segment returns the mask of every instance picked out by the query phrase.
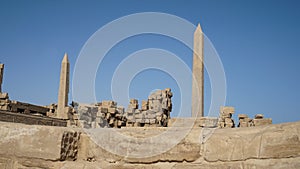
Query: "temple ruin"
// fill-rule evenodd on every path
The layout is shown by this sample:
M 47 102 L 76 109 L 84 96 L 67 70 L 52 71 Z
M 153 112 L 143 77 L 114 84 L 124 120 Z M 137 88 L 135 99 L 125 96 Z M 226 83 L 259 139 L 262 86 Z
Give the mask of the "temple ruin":
M 77 103 L 73 101 L 68 105 L 70 66 L 67 53 L 62 59 L 58 95 L 58 102 L 43 106 L 11 100 L 8 94 L 2 91 L 2 82 L 4 71 L 4 64 L 0 64 L 0 138 L 0 168 L 10 169 L 21 168 L 81 168 L 155 168 L 159 169 L 190 168 L 204 169 L 209 168 L 235 168 L 239 169 L 252 168 L 300 168 L 300 129 L 300 122 L 280 124 L 272 124 L 272 118 L 265 118 L 263 114 L 256 114 L 253 119 L 246 114 L 238 114 L 234 107 L 220 105 L 219 117 L 204 117 L 204 96 L 203 33 L 199 24 L 194 34 L 193 73 L 192 96 L 192 117 L 171 117 L 172 109 L 172 98 L 178 96 L 169 88 L 155 91 L 149 95 L 147 99 L 140 101 L 133 98 L 128 100 L 129 104 L 125 107 L 112 100 L 104 100 L 100 102 L 88 104 Z M 239 121 L 235 123 L 233 117 L 236 113 Z M 162 150 L 166 150 L 157 154 L 150 154 Z M 181 135 L 182 139 L 176 142 Z M 96 135 L 90 135 L 93 131 Z
M 171 99 L 173 94 L 169 88 L 151 93 L 147 100 L 143 100 L 140 109 L 137 99 L 131 99 L 126 109 L 122 106 L 117 106 L 117 102 L 108 100 L 93 104 L 86 105 L 78 103 L 72 102 L 71 106 L 68 105 L 70 66 L 67 53 L 65 53 L 61 63 L 60 80 L 58 94 L 58 102 L 45 106 L 41 106 L 10 100 L 8 94 L 2 92 L 2 82 L 4 71 L 4 64 L 0 64 L 0 111 L 0 121 L 19 122 L 29 124 L 56 125 L 63 126 L 74 126 L 86 128 L 99 128 L 110 127 L 114 128 L 127 127 L 167 127 L 171 117 L 170 114 L 172 110 L 172 103 Z M 215 117 L 204 117 L 204 51 L 204 36 L 199 23 L 194 33 L 193 69 L 192 88 L 192 117 L 197 118 L 196 122 L 198 127 L 221 128 L 234 128 L 235 124 L 232 118 L 234 111 L 234 107 L 221 107 L 219 118 Z M 238 127 L 248 127 L 272 124 L 272 119 L 264 119 L 262 115 L 258 115 L 252 120 L 246 115 L 240 113 Z M 28 118 L 32 118 L 32 120 L 24 120 Z
M 122 106 L 118 107 L 116 102 L 112 101 L 104 101 L 94 104 L 89 105 L 85 104 L 76 103 L 76 110 L 79 114 L 79 121 L 80 125 L 84 128 L 105 128 L 110 127 L 114 128 L 129 127 L 168 127 L 168 121 L 170 118 L 170 114 L 172 110 L 172 101 L 171 99 L 173 95 L 170 88 L 163 90 L 158 90 L 150 94 L 147 100 L 143 100 L 141 108 L 139 108 L 138 100 L 132 98 L 126 110 Z

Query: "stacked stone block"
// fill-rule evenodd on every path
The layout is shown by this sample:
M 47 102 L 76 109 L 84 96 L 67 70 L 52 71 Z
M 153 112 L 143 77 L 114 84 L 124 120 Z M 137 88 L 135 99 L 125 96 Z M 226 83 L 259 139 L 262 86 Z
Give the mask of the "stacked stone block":
M 9 97 L 7 93 L 0 93 L 0 110 L 9 111 L 10 111 L 10 102 Z
M 220 111 L 218 122 L 218 127 L 221 128 L 234 128 L 235 124 L 234 125 L 234 120 L 232 118 L 232 113 L 233 115 L 235 111 L 234 107 L 222 107 L 221 106 Z
M 263 114 L 256 114 L 254 119 L 253 120 L 253 126 L 260 126 L 265 125 L 272 124 L 272 119 L 270 118 L 264 118 Z
M 238 127 L 247 127 L 260 126 L 265 125 L 272 124 L 272 119 L 270 118 L 264 118 L 264 115 L 262 114 L 256 114 L 254 118 L 254 119 L 249 118 L 246 114 L 240 114 L 238 115 L 239 119 L 239 123 Z
M 238 115 L 239 121 L 238 127 L 249 127 L 253 126 L 253 120 L 252 119 L 247 116 L 249 115 L 244 114 L 240 114 Z
M 96 118 L 96 114 L 98 110 L 98 107 L 96 106 L 90 105 L 80 104 L 77 108 L 76 112 L 77 111 L 79 115 L 79 127 L 84 128 L 91 128 L 95 127 L 95 125 L 94 123 Z
M 141 117 L 140 110 L 138 110 L 138 100 L 134 99 L 131 99 L 126 111 L 125 116 L 127 120 L 126 122 L 126 126 L 128 127 L 132 127 L 136 125 L 137 125 L 136 117 L 137 119 L 140 115 Z
M 172 110 L 172 103 L 171 99 L 172 95 L 171 89 L 168 88 L 164 90 L 159 90 L 153 93 L 149 96 L 147 100 L 142 101 L 141 109 L 139 109 L 139 104 L 137 99 L 131 99 L 126 111 L 125 111 L 123 107 L 117 107 L 117 103 L 113 101 L 104 101 L 100 103 L 93 105 L 88 105 L 80 104 L 77 106 L 77 111 L 79 115 L 80 127 L 87 128 L 110 127 L 120 127 L 124 126 L 128 127 L 159 126 L 167 126 L 170 117 L 170 113 Z
M 120 127 L 123 125 L 125 125 L 126 119 L 124 116 L 124 108 L 122 107 L 117 107 L 117 103 L 113 101 L 102 101 L 102 103 L 100 103 L 96 106 L 98 106 L 98 110 L 96 114 L 95 126 L 93 126 L 94 128 L 105 127 Z
M 144 111 L 148 110 L 149 108 L 148 100 L 142 100 L 142 105 L 141 110 Z
M 138 127 L 142 126 L 146 127 L 151 126 L 162 126 L 166 127 L 168 123 L 168 119 L 170 118 L 170 113 L 172 110 L 172 104 L 171 100 L 172 94 L 171 89 L 168 88 L 164 90 L 158 90 L 151 94 L 148 98 L 148 100 L 143 100 L 142 103 L 141 109 L 138 109 L 138 104 L 137 100 L 133 99 L 130 102 L 126 111 L 126 115 L 127 121 L 126 126 L 129 127 L 134 126 Z

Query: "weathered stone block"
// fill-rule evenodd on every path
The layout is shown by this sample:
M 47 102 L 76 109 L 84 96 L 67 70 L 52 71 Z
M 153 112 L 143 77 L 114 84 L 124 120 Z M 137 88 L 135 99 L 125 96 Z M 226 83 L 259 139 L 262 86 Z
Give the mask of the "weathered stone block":
M 106 108 L 115 107 L 117 106 L 117 103 L 113 101 L 109 100 L 105 100 L 103 101 L 102 102 L 102 107 Z
M 248 118 L 248 115 L 244 114 L 239 114 L 238 117 L 239 119 L 243 119 Z
M 230 118 L 225 118 L 225 124 L 229 124 L 233 123 L 233 120 Z
M 265 119 L 253 119 L 253 122 L 254 126 L 260 126 L 265 125 L 272 124 L 272 119 L 271 118 L 267 118 Z
M 248 122 L 240 122 L 239 125 L 239 127 L 249 127 L 249 126 Z
M 1 93 L 0 91 L 0 99 L 6 100 L 4 99 L 9 99 L 8 93 Z
M 213 128 L 217 127 L 218 119 L 219 118 L 209 117 L 201 117 L 199 122 L 200 122 L 199 126 L 202 127 Z
M 60 160 L 60 155 L 61 143 L 63 132 L 67 129 L 60 127 L 49 127 L 43 126 L 27 125 L 15 123 L 6 123 L 0 122 L 0 138 L 1 136 L 0 145 L 0 156 L 10 156 L 26 158 L 35 158 L 49 160 Z
M 116 112 L 116 108 L 108 108 L 108 113 L 115 114 Z
M 264 117 L 264 115 L 262 114 L 256 114 L 255 117 L 255 119 L 263 119 Z
M 224 114 L 234 114 L 235 110 L 234 107 L 223 106 L 225 107 L 220 107 L 220 112 L 222 112 Z

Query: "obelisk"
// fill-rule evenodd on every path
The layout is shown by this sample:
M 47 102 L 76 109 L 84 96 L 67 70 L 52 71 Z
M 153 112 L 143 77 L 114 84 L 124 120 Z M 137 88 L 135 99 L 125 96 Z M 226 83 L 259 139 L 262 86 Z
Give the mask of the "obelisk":
M 60 81 L 58 97 L 57 117 L 58 118 L 63 119 L 67 119 L 68 117 L 68 113 L 66 108 L 68 107 L 68 102 L 69 84 L 69 72 L 70 66 L 67 53 L 65 53 L 64 57 L 61 64 Z
M 0 64 L 0 93 L 2 93 L 2 86 L 3 76 L 4 68 L 4 64 Z
M 204 63 L 204 56 L 203 52 L 204 46 L 203 33 L 200 25 L 199 23 L 194 33 L 194 40 L 193 61 L 193 67 L 192 88 L 192 117 L 203 117 L 204 115 Z

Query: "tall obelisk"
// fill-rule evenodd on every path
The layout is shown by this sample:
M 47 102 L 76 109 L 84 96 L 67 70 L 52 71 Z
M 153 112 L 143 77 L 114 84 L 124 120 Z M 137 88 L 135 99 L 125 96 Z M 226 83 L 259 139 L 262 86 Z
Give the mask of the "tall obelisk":
M 2 93 L 2 86 L 3 76 L 4 72 L 3 74 L 4 70 L 4 64 L 0 64 L 0 93 Z
M 193 61 L 193 65 L 192 94 L 192 117 L 203 117 L 204 115 L 204 63 L 204 55 L 203 51 L 204 47 L 204 39 L 202 30 L 200 25 L 199 23 L 194 33 L 194 40 Z
M 65 53 L 64 57 L 61 64 L 60 83 L 59 87 L 58 100 L 57 114 L 57 118 L 63 119 L 67 119 L 68 117 L 67 111 L 68 103 L 69 84 L 69 76 L 70 66 L 67 53 Z

